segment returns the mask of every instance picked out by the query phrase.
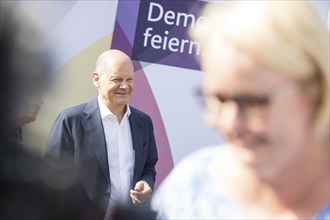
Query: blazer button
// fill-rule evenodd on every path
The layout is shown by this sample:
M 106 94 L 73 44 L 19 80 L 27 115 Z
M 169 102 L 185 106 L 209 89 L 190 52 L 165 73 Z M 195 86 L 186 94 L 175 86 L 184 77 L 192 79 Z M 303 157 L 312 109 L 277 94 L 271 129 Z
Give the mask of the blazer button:
M 108 199 L 110 198 L 110 193 L 108 192 L 106 192 L 104 196 L 107 200 Z

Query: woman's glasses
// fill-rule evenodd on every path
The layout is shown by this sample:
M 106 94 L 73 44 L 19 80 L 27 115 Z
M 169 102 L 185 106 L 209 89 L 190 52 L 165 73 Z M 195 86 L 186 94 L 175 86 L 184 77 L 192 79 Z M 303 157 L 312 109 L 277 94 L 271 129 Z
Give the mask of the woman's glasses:
M 203 92 L 203 90 L 199 89 L 197 91 L 198 96 L 202 102 L 206 109 L 206 113 L 210 116 L 215 120 L 226 117 L 224 113 L 227 107 L 235 105 L 238 109 L 238 114 L 240 118 L 246 125 L 254 127 L 265 121 L 269 115 L 269 111 L 271 104 L 286 97 L 291 94 L 297 92 L 300 88 L 291 84 L 285 84 L 285 86 L 282 86 L 277 90 L 271 94 L 265 95 L 253 95 L 243 94 L 230 96 L 226 96 L 219 94 L 211 94 Z

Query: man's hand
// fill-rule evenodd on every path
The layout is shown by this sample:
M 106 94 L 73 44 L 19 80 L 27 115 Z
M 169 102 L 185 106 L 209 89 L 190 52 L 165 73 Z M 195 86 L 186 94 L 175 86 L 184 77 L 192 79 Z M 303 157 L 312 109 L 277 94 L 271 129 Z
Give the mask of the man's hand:
M 130 190 L 130 196 L 132 200 L 133 204 L 135 204 L 144 203 L 147 199 L 151 197 L 152 193 L 152 190 L 146 181 L 140 180 L 142 181 L 137 182 L 134 188 L 134 190 Z

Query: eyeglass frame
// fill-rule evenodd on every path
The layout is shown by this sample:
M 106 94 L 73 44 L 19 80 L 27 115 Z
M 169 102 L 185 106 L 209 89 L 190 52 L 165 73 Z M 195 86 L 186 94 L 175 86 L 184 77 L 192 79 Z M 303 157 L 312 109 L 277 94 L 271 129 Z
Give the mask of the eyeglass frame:
M 209 114 L 211 113 L 218 118 L 222 115 L 223 108 L 227 102 L 235 103 L 238 109 L 240 119 L 246 123 L 248 119 L 255 118 L 262 119 L 263 121 L 266 117 L 266 111 L 268 114 L 268 109 L 273 102 L 280 100 L 297 92 L 302 89 L 297 85 L 293 86 L 288 84 L 286 84 L 277 89 L 277 91 L 269 95 L 257 96 L 259 95 L 239 95 L 228 97 L 218 94 L 212 94 L 203 92 L 202 86 L 196 89 L 196 95 L 202 99 L 204 107 L 207 109 Z M 217 112 L 211 111 L 210 107 L 208 107 L 207 101 L 208 97 L 212 99 L 218 101 Z M 250 107 L 257 107 L 258 112 L 254 110 L 255 113 L 260 112 L 256 114 L 247 114 L 247 109 Z M 252 112 L 250 108 L 250 113 Z

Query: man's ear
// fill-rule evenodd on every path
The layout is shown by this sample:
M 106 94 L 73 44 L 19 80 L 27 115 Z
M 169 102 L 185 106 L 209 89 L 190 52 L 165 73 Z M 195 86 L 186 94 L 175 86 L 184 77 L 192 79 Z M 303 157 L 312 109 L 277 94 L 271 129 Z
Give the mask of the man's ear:
M 93 72 L 92 76 L 93 82 L 95 86 L 95 87 L 99 88 L 100 82 L 99 83 L 100 77 L 99 73 L 95 72 Z

